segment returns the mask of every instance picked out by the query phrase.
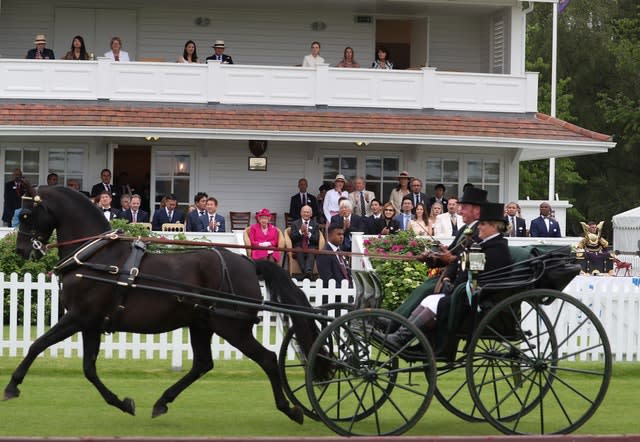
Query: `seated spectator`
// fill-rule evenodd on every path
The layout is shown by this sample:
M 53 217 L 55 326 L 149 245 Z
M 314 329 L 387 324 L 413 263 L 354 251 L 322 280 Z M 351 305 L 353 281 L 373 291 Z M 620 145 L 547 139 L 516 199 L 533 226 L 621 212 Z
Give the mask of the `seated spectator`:
M 49 173 L 47 176 L 47 185 L 50 186 L 54 186 L 58 185 L 58 180 L 59 178 L 57 174 L 55 173 Z
M 383 227 L 383 207 L 381 201 L 374 197 L 370 204 L 372 214 L 364 219 L 365 225 L 365 233 L 371 235 L 376 234 L 380 234 Z
M 409 230 L 411 230 L 418 236 L 432 236 L 433 234 L 432 226 L 430 225 L 430 221 L 427 215 L 426 208 L 424 203 L 420 202 L 415 208 L 415 219 L 409 222 Z
M 427 208 L 430 212 L 432 206 L 436 201 L 442 204 L 442 213 L 447 210 L 447 200 L 444 196 L 445 190 L 446 190 L 444 185 L 440 183 L 434 186 L 434 196 L 430 196 Z
M 184 223 L 184 215 L 182 211 L 177 208 L 177 199 L 175 195 L 169 194 L 164 197 L 164 206 L 154 212 L 152 223 L 152 229 L 155 231 L 162 231 L 162 225 L 166 223 Z
M 365 226 L 363 218 L 357 215 L 352 214 L 353 207 L 351 202 L 347 198 L 340 200 L 339 207 L 339 213 L 333 216 L 330 221 L 331 224 L 335 224 L 342 227 L 344 236 L 342 246 L 342 250 L 345 251 L 350 252 L 352 248 L 352 232 L 365 232 Z
M 308 205 L 312 210 L 312 217 L 316 217 L 318 210 L 318 202 L 315 196 L 307 192 L 308 182 L 306 178 L 300 178 L 298 181 L 298 192 L 290 197 L 289 215 L 293 220 L 300 219 L 300 211 L 303 206 Z
M 224 53 L 225 47 L 225 42 L 222 40 L 216 40 L 213 46 L 212 46 L 214 50 L 214 54 L 206 58 L 206 61 L 214 60 L 212 61 L 218 61 L 222 64 L 233 64 L 232 57 Z
M 393 69 L 393 63 L 389 59 L 389 51 L 384 47 L 380 46 L 376 51 L 375 60 L 372 64 L 371 68 L 374 69 L 390 70 Z
M 127 210 L 130 209 L 131 196 L 129 194 L 125 194 L 120 197 L 120 207 L 121 211 Z
M 194 205 L 193 210 L 189 210 L 189 211 L 186 217 L 186 221 L 185 230 L 189 232 L 198 232 L 207 231 L 206 228 L 208 224 L 208 221 L 204 224 L 200 218 L 206 214 L 206 208 L 208 196 L 205 192 L 198 192 L 194 197 Z
M 462 216 L 458 214 L 458 201 L 456 197 L 452 197 L 447 200 L 447 212 L 437 216 L 433 229 L 433 236 L 456 236 L 458 232 L 458 228 L 462 227 L 464 224 Z
M 207 197 L 205 205 L 206 209 L 204 215 L 200 216 L 200 223 L 202 227 L 201 231 L 208 232 L 226 232 L 225 219 L 221 214 L 217 214 L 218 200 L 213 197 Z
M 324 58 L 320 56 L 320 42 L 314 41 L 311 45 L 311 54 L 306 55 L 303 60 L 302 67 L 315 67 L 319 65 L 324 64 L 325 62 Z
M 45 47 L 47 42 L 46 38 L 44 34 L 37 34 L 34 43 L 36 48 L 29 50 L 25 58 L 28 59 L 36 59 L 40 60 L 45 59 L 55 59 L 54 53 L 52 50 Z
M 273 248 L 278 246 L 279 236 L 278 229 L 270 223 L 271 214 L 267 208 L 262 208 L 256 215 L 257 223 L 251 225 L 248 234 L 250 241 L 252 247 L 266 247 Z M 280 257 L 280 252 L 267 249 L 252 249 L 251 254 L 251 258 L 255 260 L 268 259 L 279 263 Z
M 346 68 L 359 68 L 361 65 L 354 60 L 354 50 L 350 47 L 346 47 L 344 50 L 343 58 L 337 65 L 337 67 Z
M 317 249 L 319 244 L 320 230 L 316 221 L 312 219 L 312 210 L 309 205 L 305 205 L 300 209 L 299 218 L 292 222 L 290 230 L 290 236 L 293 247 L 303 249 Z M 296 252 L 295 258 L 299 266 L 305 277 L 311 279 L 312 277 L 315 260 L 315 255 L 311 253 Z
M 328 228 L 328 236 L 327 241 L 323 250 L 333 252 L 336 254 L 319 254 L 316 260 L 320 279 L 322 279 L 326 287 L 329 280 L 334 279 L 339 287 L 339 281 L 345 280 L 349 281 L 349 286 L 352 287 L 352 278 L 350 269 L 345 258 L 342 254 L 335 252 L 339 252 L 343 249 L 344 231 L 341 226 L 331 223 Z
M 436 223 L 437 217 L 443 213 L 444 212 L 443 205 L 439 202 L 435 202 L 431 207 L 429 213 L 428 220 L 429 224 L 429 228 L 431 232 L 431 235 L 433 235 L 434 229 L 434 227 Z
M 412 212 L 413 208 L 413 204 L 412 200 L 410 196 L 403 198 L 401 208 L 401 213 L 396 216 L 396 220 L 397 220 L 401 230 L 408 230 L 411 220 L 413 220 L 413 216 Z
M 177 63 L 199 63 L 199 59 L 197 53 L 196 45 L 194 41 L 188 40 L 185 44 L 183 54 L 178 58 Z
M 104 56 L 116 62 L 129 62 L 130 60 L 129 55 L 126 51 L 122 50 L 122 43 L 120 37 L 114 36 L 111 40 L 110 46 L 111 50 L 105 53 Z
M 111 206 L 112 202 L 112 197 L 110 193 L 105 190 L 100 193 L 99 197 L 98 206 L 102 211 L 107 221 L 111 221 L 113 219 L 117 218 L 120 214 L 119 210 Z
M 149 213 L 145 211 L 140 209 L 141 203 L 141 195 L 134 194 L 130 199 L 130 206 L 127 210 L 123 210 L 120 214 L 120 218 L 126 220 L 130 223 L 138 223 L 149 222 Z
M 73 38 L 70 51 L 64 56 L 64 60 L 89 60 L 90 57 L 86 50 L 85 43 L 83 37 L 78 35 Z
M 400 224 L 396 218 L 396 211 L 392 203 L 389 202 L 384 205 L 383 210 L 382 229 L 376 233 L 384 235 L 394 234 L 401 230 Z

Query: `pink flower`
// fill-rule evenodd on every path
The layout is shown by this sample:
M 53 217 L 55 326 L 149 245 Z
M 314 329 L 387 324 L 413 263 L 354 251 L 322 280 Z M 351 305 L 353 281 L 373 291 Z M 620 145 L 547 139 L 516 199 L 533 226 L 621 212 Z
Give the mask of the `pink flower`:
M 418 241 L 413 240 L 409 242 L 409 246 L 412 247 L 416 247 L 418 245 L 417 242 Z
M 410 251 L 406 253 L 406 256 L 414 256 L 412 252 Z

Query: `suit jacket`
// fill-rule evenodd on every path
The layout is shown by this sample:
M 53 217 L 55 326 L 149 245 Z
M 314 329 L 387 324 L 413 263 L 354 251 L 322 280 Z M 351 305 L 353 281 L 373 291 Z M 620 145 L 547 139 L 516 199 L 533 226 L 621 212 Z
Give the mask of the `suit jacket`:
M 512 235 L 511 233 L 507 236 L 526 237 L 527 235 L 526 222 L 524 218 L 519 217 L 515 216 L 515 226 L 511 226 L 512 231 L 514 234 Z M 504 221 L 511 225 L 510 217 L 506 216 Z
M 21 197 L 25 194 L 26 190 L 24 183 L 17 183 L 13 180 L 5 183 L 4 194 L 4 204 L 2 218 L 9 226 L 11 226 L 12 218 L 16 209 L 20 208 L 22 205 Z
M 351 287 L 352 283 L 351 272 L 347 265 L 343 270 L 336 255 L 330 254 L 321 254 L 316 257 L 316 263 L 320 279 L 324 280 L 325 286 L 330 279 L 334 279 L 339 287 L 341 281 L 345 278 L 345 270 Z M 328 242 L 323 249 L 326 251 L 333 251 L 330 244 Z
M 300 211 L 302 207 L 302 202 L 301 198 L 300 193 L 296 193 L 290 197 L 289 214 L 290 217 L 295 220 L 300 218 Z M 308 192 L 306 193 L 307 203 L 312 209 L 312 218 L 316 219 L 319 213 L 319 208 L 317 200 L 315 196 Z
M 430 213 L 431 206 L 436 202 L 436 198 L 437 197 L 433 196 L 428 199 L 427 208 Z M 445 198 L 443 198 L 441 202 L 442 202 L 443 206 L 443 213 L 446 213 L 447 211 L 447 199 Z
M 233 64 L 233 61 L 231 56 L 224 54 L 222 54 L 222 58 L 221 63 L 224 64 Z M 206 58 L 206 61 L 212 60 L 215 61 L 217 56 L 214 54 Z
M 417 202 L 422 202 L 427 208 L 430 207 L 429 200 L 426 195 L 425 193 L 421 192 L 419 194 L 419 201 Z M 414 207 L 412 210 L 412 213 L 415 214 L 415 208 L 416 204 L 415 197 L 413 192 L 408 193 L 404 198 L 410 197 L 413 203 Z
M 480 249 L 485 253 L 485 269 L 479 273 L 495 270 L 512 264 L 512 259 L 509 250 L 507 239 L 500 234 L 486 241 L 479 241 Z M 467 281 L 468 277 L 468 272 L 462 270 L 460 266 L 461 263 L 459 259 L 456 263 L 449 265 L 445 271 L 445 276 L 449 277 L 451 281 L 454 281 L 454 286 Z
M 451 220 L 451 215 L 447 212 L 437 216 L 434 225 L 434 236 L 454 236 L 453 232 L 453 228 Z M 464 224 L 461 216 L 456 214 L 456 225 L 459 230 Z
M 162 224 L 169 223 L 173 223 L 184 222 L 184 216 L 183 212 L 179 209 L 174 209 L 170 220 L 165 208 L 160 208 L 155 211 L 153 216 L 152 225 L 152 229 L 155 231 L 162 231 Z
M 204 215 L 199 216 L 199 222 L 200 226 L 202 232 L 210 232 L 209 228 L 210 216 L 207 211 Z M 216 230 L 212 230 L 215 232 L 226 232 L 225 219 L 221 214 L 216 213 L 214 220 L 218 225 Z
M 353 206 L 353 212 L 358 215 L 363 217 L 372 215 L 371 208 L 370 206 L 371 202 L 375 197 L 375 193 L 371 191 L 364 190 L 365 208 L 365 213 L 361 213 L 361 203 L 360 192 L 358 191 L 351 192 L 348 197 L 351 202 Z
M 116 208 L 112 206 L 109 211 L 110 213 L 109 217 L 109 221 L 113 220 L 114 219 L 120 218 L 121 212 Z M 104 213 L 104 209 L 98 206 L 98 209 Z
M 400 213 L 401 214 L 396 215 L 394 219 L 398 222 L 400 230 L 409 230 L 409 222 L 407 222 L 406 227 L 405 229 L 404 223 L 404 214 Z M 410 219 L 410 220 L 414 219 L 413 214 Z
M 546 224 L 543 217 L 539 216 L 531 221 L 530 230 L 530 237 L 561 237 L 561 233 L 560 228 L 558 222 L 551 218 L 549 218 L 549 229 L 547 230 Z
M 377 220 L 376 227 L 377 228 L 379 227 L 377 234 L 381 234 L 383 229 L 386 227 L 390 230 L 388 234 L 394 234 L 402 230 L 399 222 L 394 218 L 388 220 L 383 218 L 379 219 L 381 220 Z
M 365 232 L 365 225 L 363 220 L 360 216 L 352 214 L 350 218 L 350 224 L 348 229 L 344 229 L 344 240 L 341 249 L 344 251 L 351 251 L 351 233 L 355 231 L 356 232 Z M 344 218 L 340 215 L 335 215 L 331 218 L 330 223 L 339 225 L 340 227 L 344 227 Z
M 55 59 L 54 53 L 51 49 L 45 48 L 43 50 L 42 57 L 45 59 Z M 37 50 L 35 48 L 30 50 L 29 50 L 25 58 L 28 59 L 36 59 L 36 54 Z
M 118 208 L 120 207 L 120 198 L 121 196 L 116 186 L 109 184 L 108 187 L 112 197 L 112 206 Z M 106 190 L 104 185 L 105 184 L 101 182 L 92 186 L 90 197 L 95 198 L 99 196 L 102 192 Z
M 365 226 L 365 234 L 374 235 L 379 235 L 384 226 L 384 220 L 382 215 L 378 218 L 376 218 L 372 215 L 363 219 Z
M 291 225 L 290 236 L 293 246 L 297 248 L 302 247 L 303 236 L 300 232 L 303 220 L 301 219 L 294 220 Z M 310 234 L 309 239 L 309 248 L 317 248 L 319 243 L 320 230 L 316 221 L 313 218 L 309 220 L 309 226 L 308 226 Z
M 205 226 L 202 225 L 201 216 L 197 208 L 187 213 L 185 220 L 186 225 L 185 226 L 185 231 L 194 232 L 202 232 L 207 230 L 203 230 Z M 206 210 L 203 211 L 206 213 Z
M 140 209 L 137 213 L 137 222 L 149 222 L 149 213 L 145 211 Z M 127 220 L 130 224 L 132 221 L 132 211 L 133 210 L 130 209 L 123 211 L 120 212 L 119 218 Z

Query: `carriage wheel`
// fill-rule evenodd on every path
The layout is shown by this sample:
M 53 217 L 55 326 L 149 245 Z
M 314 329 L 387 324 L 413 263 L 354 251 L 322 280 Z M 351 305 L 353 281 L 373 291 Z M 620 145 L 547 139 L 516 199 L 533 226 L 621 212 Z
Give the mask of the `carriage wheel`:
M 305 371 L 307 364 L 307 358 L 301 350 L 295 336 L 295 327 L 289 327 L 286 332 L 279 351 L 278 360 L 279 371 L 283 382 L 283 390 L 290 401 L 301 408 L 305 415 L 317 421 L 318 417 L 313 410 L 306 393 L 305 380 Z M 353 305 L 346 303 L 332 303 L 319 307 L 326 312 L 329 318 L 335 318 L 347 313 L 353 309 Z M 319 328 L 324 328 L 326 324 L 318 324 Z
M 490 310 L 480 323 L 470 342 L 468 361 L 466 369 L 470 392 L 474 402 L 486 420 L 496 428 L 506 434 L 562 434 L 574 431 L 590 418 L 604 399 L 611 375 L 611 351 L 605 330 L 595 314 L 586 306 L 572 296 L 553 290 L 539 289 L 521 293 L 505 299 Z M 485 360 L 479 365 L 470 361 Z
M 394 435 L 401 434 L 413 427 L 426 411 L 434 394 L 436 374 L 433 353 L 426 337 L 404 317 L 385 310 L 367 309 L 352 312 L 333 321 L 323 330 L 311 349 L 306 376 L 307 393 L 317 415 L 327 426 L 340 435 L 351 436 Z M 375 330 L 373 325 L 381 322 L 380 318 L 394 321 L 410 329 L 416 336 L 401 349 L 391 345 L 386 341 L 387 333 Z M 318 376 L 328 366 L 332 367 L 331 376 Z

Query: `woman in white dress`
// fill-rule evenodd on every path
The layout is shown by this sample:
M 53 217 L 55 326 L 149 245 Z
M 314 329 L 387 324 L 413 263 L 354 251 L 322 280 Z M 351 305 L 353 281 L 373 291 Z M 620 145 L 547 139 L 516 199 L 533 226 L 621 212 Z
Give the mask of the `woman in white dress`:
M 119 62 L 129 62 L 130 60 L 129 56 L 127 52 L 121 49 L 122 47 L 122 43 L 120 37 L 114 36 L 111 40 L 111 45 L 110 43 L 111 50 L 105 53 L 104 56 L 114 61 Z
M 346 181 L 344 175 L 340 174 L 335 176 L 334 184 L 334 188 L 327 191 L 324 197 L 323 210 L 324 216 L 329 224 L 331 217 L 339 213 L 339 201 L 341 197 L 348 198 L 348 193 L 343 190 Z
M 324 64 L 325 62 L 324 58 L 320 56 L 320 42 L 314 41 L 311 45 L 311 54 L 304 56 L 302 67 L 316 67 L 317 65 Z
M 409 229 L 413 231 L 417 236 L 433 236 L 433 230 L 431 225 L 429 225 L 429 219 L 426 213 L 426 209 L 425 204 L 421 202 L 416 205 L 415 211 L 415 219 L 409 222 Z

